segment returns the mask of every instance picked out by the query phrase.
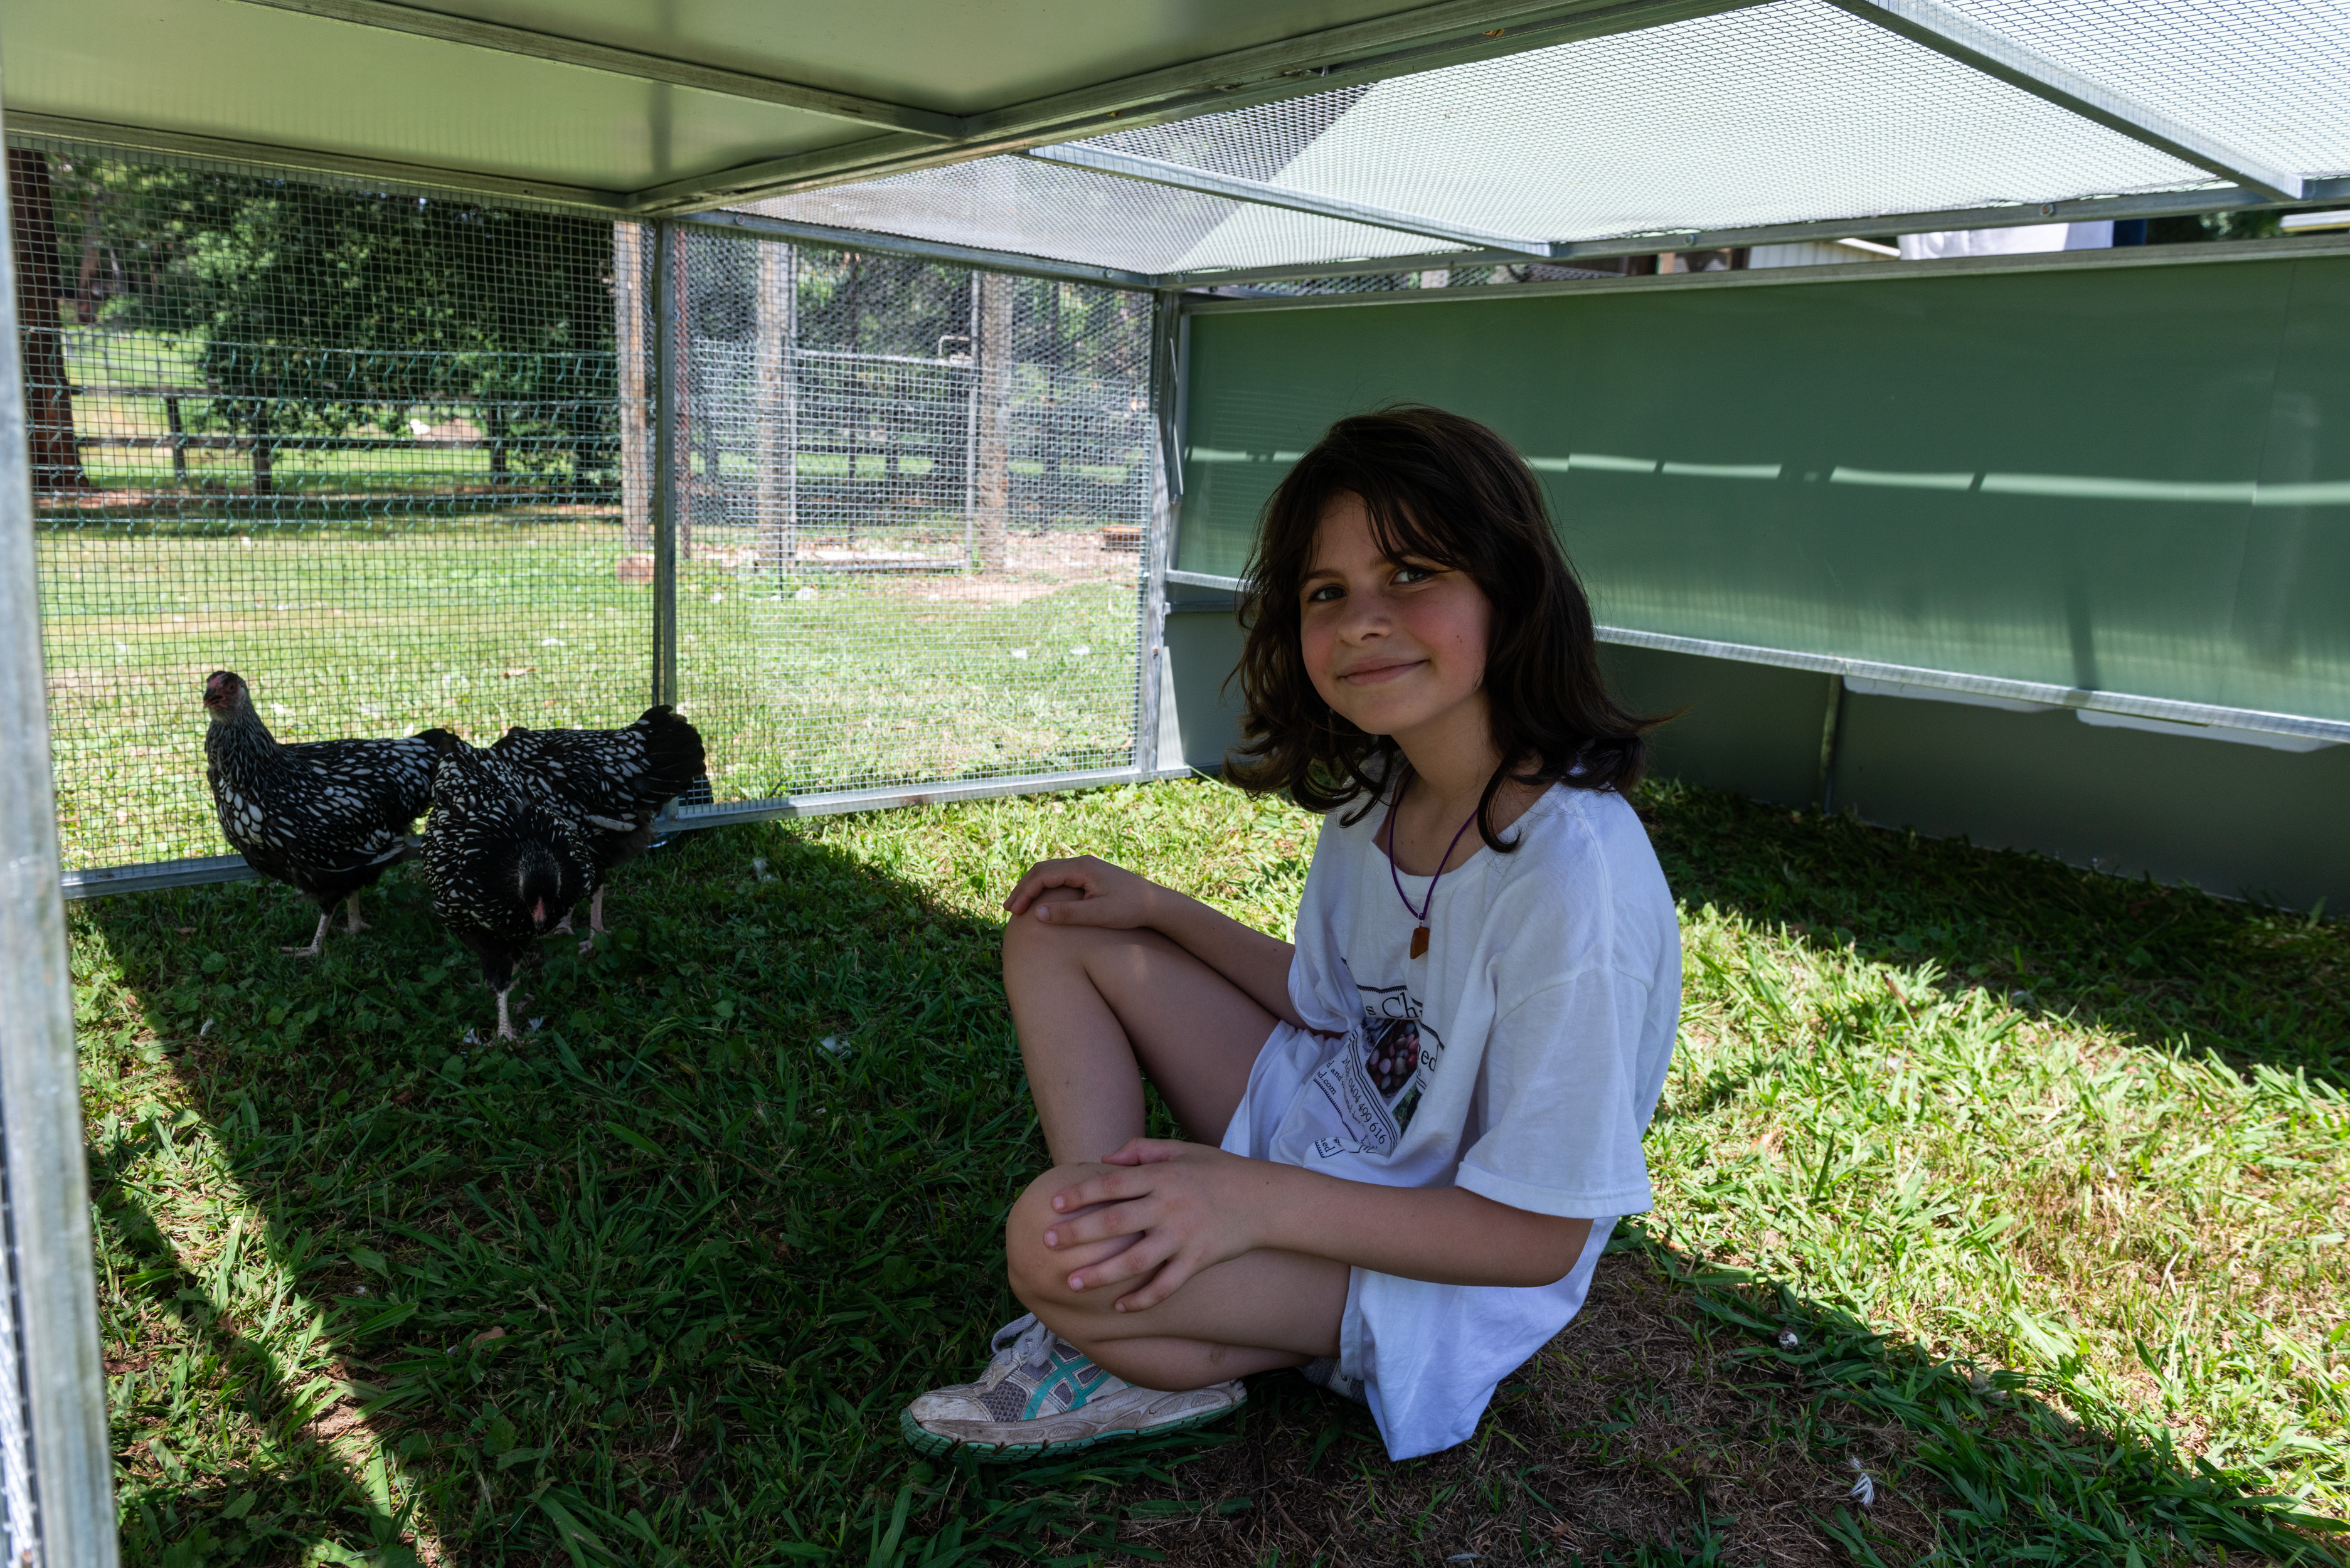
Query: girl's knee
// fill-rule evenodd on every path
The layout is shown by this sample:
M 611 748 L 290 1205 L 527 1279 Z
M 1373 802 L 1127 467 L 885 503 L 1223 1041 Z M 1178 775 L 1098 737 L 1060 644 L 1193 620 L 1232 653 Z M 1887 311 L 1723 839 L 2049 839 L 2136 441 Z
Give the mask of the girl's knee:
M 1007 1276 L 1014 1295 L 1034 1311 L 1040 1300 L 1058 1305 L 1072 1301 L 1076 1293 L 1068 1290 L 1066 1279 L 1074 1265 L 1069 1256 L 1046 1246 L 1044 1238 L 1055 1220 L 1067 1217 L 1055 1214 L 1050 1203 L 1054 1194 L 1101 1173 L 1107 1167 L 1083 1162 L 1053 1168 L 1034 1179 L 1014 1203 L 1006 1220 L 1005 1244 Z
M 1033 904 L 1030 909 L 1008 920 L 1003 939 L 1003 963 L 1007 971 L 1017 965 L 1055 952 L 1070 950 L 1072 938 L 1089 933 L 1090 928 L 1053 926 L 1035 919 Z M 1055 888 L 1038 894 L 1035 903 L 1076 901 L 1084 895 L 1076 888 Z

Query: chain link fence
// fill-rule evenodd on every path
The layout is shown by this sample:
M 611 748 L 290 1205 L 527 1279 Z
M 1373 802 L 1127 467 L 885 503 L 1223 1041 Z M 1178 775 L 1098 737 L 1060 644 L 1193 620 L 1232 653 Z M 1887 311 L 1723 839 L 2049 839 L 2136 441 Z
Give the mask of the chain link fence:
M 37 554 L 64 867 L 82 889 L 235 870 L 179 864 L 224 854 L 203 778 L 202 681 L 212 669 L 238 670 L 281 740 L 402 733 L 442 723 L 483 742 L 507 728 L 626 723 L 669 679 L 655 644 L 673 604 L 673 692 L 710 742 L 709 803 L 743 808 L 839 792 L 1070 776 L 1136 762 L 1157 450 L 1149 296 L 694 228 L 629 224 L 12 135 L 8 150 L 38 521 Z

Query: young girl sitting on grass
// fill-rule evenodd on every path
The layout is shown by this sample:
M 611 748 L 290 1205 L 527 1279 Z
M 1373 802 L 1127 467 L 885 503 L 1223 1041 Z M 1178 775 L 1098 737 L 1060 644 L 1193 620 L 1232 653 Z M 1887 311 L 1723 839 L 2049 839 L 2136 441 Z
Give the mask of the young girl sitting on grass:
M 1642 774 L 1645 724 L 1612 701 L 1600 679 L 1591 614 L 1524 461 L 1483 426 L 1427 408 L 1342 420 L 1296 464 L 1267 504 L 1248 582 L 1243 784 L 1327 812 L 1291 945 L 1091 856 L 1035 865 L 1011 893 L 1003 956 L 1006 992 L 1054 1168 L 1027 1187 L 1006 1223 L 1008 1278 L 1031 1314 L 999 1331 L 983 1378 L 919 1397 L 900 1422 L 916 1449 L 1013 1460 L 1203 1423 L 1243 1402 L 1243 1376 L 1287 1366 L 1368 1406 L 1395 1459 L 1437 1451 L 1471 1436 L 1498 1382 L 1547 1343 L 1580 1308 L 1613 1220 L 1651 1202 L 1640 1143 L 1664 1080 L 1680 1001 L 1676 909 L 1626 792 Z M 1144 1138 L 1147 1076 L 1194 1142 Z

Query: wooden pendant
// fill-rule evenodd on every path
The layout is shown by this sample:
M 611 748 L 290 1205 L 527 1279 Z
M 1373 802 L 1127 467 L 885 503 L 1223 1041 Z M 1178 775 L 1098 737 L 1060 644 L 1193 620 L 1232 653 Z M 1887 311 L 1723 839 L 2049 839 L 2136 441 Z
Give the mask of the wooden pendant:
M 1430 936 L 1429 929 L 1423 925 L 1415 928 L 1410 940 L 1409 957 L 1415 960 L 1424 957 L 1429 950 Z

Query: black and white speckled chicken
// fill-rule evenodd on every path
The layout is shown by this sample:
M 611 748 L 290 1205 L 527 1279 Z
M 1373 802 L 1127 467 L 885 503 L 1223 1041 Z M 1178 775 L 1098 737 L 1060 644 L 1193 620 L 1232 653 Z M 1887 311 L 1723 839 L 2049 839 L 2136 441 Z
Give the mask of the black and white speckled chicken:
M 587 895 L 593 858 L 586 842 L 539 805 L 507 760 L 441 731 L 432 784 L 432 813 L 424 836 L 422 861 L 435 912 L 481 961 L 484 981 L 497 997 L 499 1037 L 515 1039 L 507 999 L 519 967 L 566 911 Z
M 348 931 L 365 930 L 355 897 L 409 851 L 409 828 L 430 803 L 436 730 L 406 739 L 348 739 L 286 744 L 274 737 L 256 712 L 247 682 L 224 670 L 208 676 L 203 697 L 211 720 L 205 743 L 208 782 L 224 834 L 256 871 L 295 887 L 320 906 L 319 924 L 308 947 L 282 950 L 296 956 L 317 956 L 337 903 L 346 904 Z
M 511 729 L 490 748 L 507 762 L 541 807 L 566 824 L 588 846 L 593 859 L 589 933 L 579 944 L 582 953 L 592 950 L 596 935 L 606 930 L 601 913 L 606 877 L 612 869 L 642 852 L 652 842 L 654 820 L 662 807 L 686 791 L 705 772 L 705 753 L 698 730 L 666 703 L 648 709 L 635 723 L 613 731 Z M 568 910 L 558 930 L 571 929 Z

